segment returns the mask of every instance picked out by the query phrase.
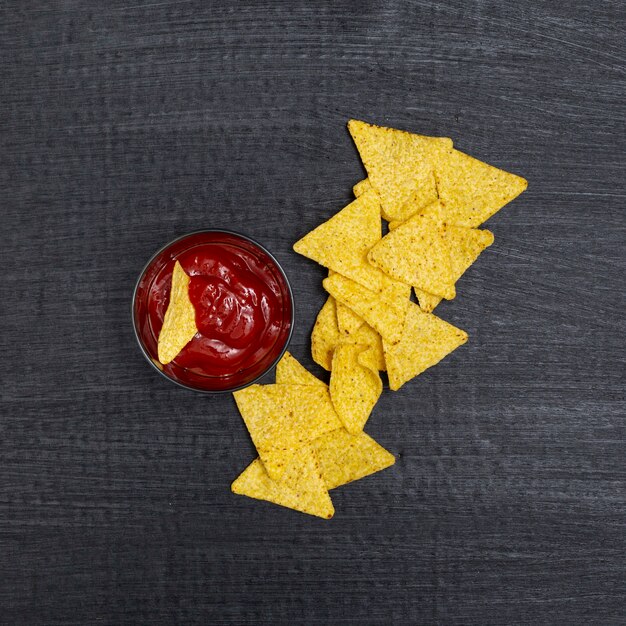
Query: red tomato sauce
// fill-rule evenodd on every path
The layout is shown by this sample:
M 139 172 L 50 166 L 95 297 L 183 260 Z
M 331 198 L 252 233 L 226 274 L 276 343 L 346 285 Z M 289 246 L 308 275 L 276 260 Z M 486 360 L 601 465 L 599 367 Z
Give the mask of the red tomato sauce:
M 231 233 L 211 231 L 192 235 L 176 242 L 158 255 L 149 265 L 139 283 L 135 300 L 135 319 L 140 339 L 154 364 L 165 374 L 183 384 L 208 390 L 217 390 L 244 385 L 268 369 L 286 346 L 292 326 L 292 300 L 286 278 L 269 254 L 251 241 Z M 172 362 L 164 366 L 155 361 L 158 338 L 169 301 L 172 272 L 176 259 L 190 277 L 189 296 L 195 310 L 197 333 Z M 137 306 L 140 296 L 144 305 Z M 177 245 L 189 239 L 186 246 Z

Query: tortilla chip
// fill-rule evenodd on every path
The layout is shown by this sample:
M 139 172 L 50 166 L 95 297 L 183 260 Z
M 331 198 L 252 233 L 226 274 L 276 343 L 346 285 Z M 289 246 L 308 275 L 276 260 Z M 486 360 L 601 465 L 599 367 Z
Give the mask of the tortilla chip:
M 337 319 L 336 304 L 334 299 L 330 295 L 318 314 L 311 336 L 311 351 L 313 359 L 320 366 L 329 371 L 331 370 L 333 352 L 340 338 L 340 332 L 338 328 Z
M 335 274 L 323 280 L 324 288 L 338 301 L 352 309 L 355 313 L 361 317 L 385 339 L 390 343 L 394 343 L 400 340 L 408 303 L 410 302 L 391 297 L 387 291 L 376 293 L 339 274 Z
M 361 432 L 382 392 L 382 382 L 369 347 L 357 344 L 339 344 L 335 350 L 333 358 L 329 389 L 334 408 L 347 431 L 354 435 Z
M 523 178 L 492 166 L 457 150 L 448 153 L 433 156 L 433 163 L 439 196 L 446 208 L 448 222 L 459 226 L 476 227 L 488 219 L 527 188 L 528 182 Z
M 453 299 L 455 295 L 454 281 L 452 276 L 450 258 L 450 248 L 447 238 L 448 226 L 420 212 L 393 230 L 371 249 L 368 255 L 368 259 L 391 277 L 447 299 Z
M 389 467 L 395 463 L 395 457 L 362 431 L 356 435 L 352 435 L 342 428 L 325 434 L 316 439 L 312 444 L 316 451 L 320 465 L 323 479 L 329 490 L 359 479 Z
M 380 207 L 377 195 L 371 191 L 363 194 L 327 221 L 319 226 L 293 245 L 295 251 L 363 285 L 375 290 L 380 290 L 382 279 L 380 270 L 373 267 L 367 262 L 367 254 L 370 249 L 381 237 Z
M 176 261 L 173 270 L 169 303 L 164 317 L 164 321 L 158 339 L 158 360 L 165 365 L 172 361 L 194 336 L 198 331 L 195 320 L 195 310 L 188 294 L 190 278 L 185 272 L 180 263 Z
M 388 227 L 389 231 L 393 230 L 399 226 L 407 220 L 395 220 L 397 221 L 392 221 L 388 223 Z
M 455 327 L 432 314 L 423 312 L 418 305 L 411 303 L 406 320 L 402 340 L 393 346 L 383 341 L 383 345 L 390 387 L 393 391 L 399 389 L 403 384 L 439 362 L 444 357 L 466 342 L 468 337 L 466 332 Z
M 237 406 L 266 469 L 273 479 L 279 479 L 293 456 L 295 448 L 302 444 L 295 435 L 295 419 L 289 413 L 289 408 L 265 390 L 267 386 L 253 385 L 240 391 L 233 393 Z M 279 429 L 285 423 L 285 432 L 281 433 Z
M 283 384 L 313 385 L 327 388 L 326 384 L 317 378 L 307 370 L 287 351 L 276 366 L 276 384 Z
M 253 385 L 233 394 L 240 412 L 266 470 L 272 479 L 279 481 L 295 451 L 322 434 L 340 427 L 341 423 L 334 409 L 327 388 L 315 385 L 296 385 L 276 384 L 274 385 Z
M 450 248 L 451 278 L 456 282 L 476 260 L 482 251 L 493 243 L 495 236 L 489 231 L 456 226 L 449 226 L 446 235 Z M 442 299 L 438 296 L 426 292 L 416 287 L 415 291 L 421 308 L 426 312 L 432 312 Z
M 367 178 L 360 181 L 353 186 L 353 194 L 357 197 L 368 191 L 372 190 L 372 186 Z
M 404 205 L 408 202 L 424 206 L 438 199 L 432 163 L 439 160 L 452 149 L 452 141 L 448 138 L 429 137 L 389 128 L 381 127 L 355 120 L 349 120 L 348 126 L 367 172 L 370 183 L 379 195 L 383 217 L 390 221 L 407 217 Z
M 297 451 L 285 471 L 281 482 L 276 482 L 270 477 L 260 459 L 254 460 L 232 484 L 231 488 L 233 493 L 271 502 L 289 508 L 312 515 L 328 519 L 333 518 L 334 508 L 321 472 L 316 450 L 313 446 L 307 446 Z

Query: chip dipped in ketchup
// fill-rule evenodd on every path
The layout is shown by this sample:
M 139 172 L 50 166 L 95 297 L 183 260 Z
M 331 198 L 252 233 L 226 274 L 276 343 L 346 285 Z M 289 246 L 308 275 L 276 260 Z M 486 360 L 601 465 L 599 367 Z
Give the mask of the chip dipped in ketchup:
M 175 240 L 156 253 L 143 271 L 136 286 L 133 301 L 133 318 L 136 335 L 141 349 L 154 367 L 172 381 L 191 389 L 208 392 L 233 391 L 251 384 L 275 365 L 286 350 L 293 328 L 293 296 L 285 273 L 271 254 L 259 244 L 241 234 L 220 230 L 195 232 Z M 158 339 L 169 303 L 173 269 L 177 260 L 190 278 L 188 294 L 195 311 L 196 333 L 171 362 L 164 365 L 158 359 Z

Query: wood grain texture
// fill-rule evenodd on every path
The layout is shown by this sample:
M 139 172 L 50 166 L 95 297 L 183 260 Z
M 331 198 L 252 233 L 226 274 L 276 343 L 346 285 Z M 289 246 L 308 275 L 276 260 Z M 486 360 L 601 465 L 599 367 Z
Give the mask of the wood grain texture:
M 25 2 L 0 1 L 0 140 L 2 333 L 0 447 L 0 622 L 8 624 L 618 624 L 626 616 L 624 414 L 625 135 L 626 6 L 623 2 L 452 0 L 317 2 L 85 1 Z M 470 332 L 470 343 L 399 392 L 384 392 L 366 430 L 399 457 L 395 468 L 333 492 L 338 515 L 329 523 L 231 495 L 228 485 L 253 457 L 253 448 L 230 396 L 197 396 L 154 376 L 135 344 L 128 312 L 137 272 L 155 249 L 178 234 L 209 226 L 239 229 L 265 243 L 286 267 L 297 298 L 297 324 L 291 351 L 310 368 L 309 333 L 322 301 L 322 269 L 291 251 L 292 243 L 346 203 L 363 170 L 344 125 L 349 117 L 455 138 L 456 147 L 528 178 L 529 190 L 487 223 L 497 240 L 460 282 L 456 300 L 440 306 L 439 315 Z

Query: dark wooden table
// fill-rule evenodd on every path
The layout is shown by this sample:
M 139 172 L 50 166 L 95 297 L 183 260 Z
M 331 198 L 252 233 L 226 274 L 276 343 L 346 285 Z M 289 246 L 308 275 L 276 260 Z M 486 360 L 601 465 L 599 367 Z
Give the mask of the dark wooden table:
M 0 622 L 4 624 L 625 624 L 624 362 L 626 6 L 623 2 L 381 1 L 344 2 L 58 1 L 0 2 L 0 165 L 1 217 Z M 265 243 L 287 268 L 298 304 L 292 353 L 319 374 L 308 349 L 311 327 L 324 298 L 321 268 L 292 252 L 292 242 L 346 204 L 363 170 L 344 124 L 350 117 L 453 138 L 457 147 L 529 179 L 529 191 L 487 223 L 497 240 L 460 282 L 457 299 L 440 307 L 439 315 L 470 332 L 469 344 L 397 393 L 385 392 L 366 429 L 399 458 L 394 468 L 332 493 L 338 513 L 330 523 L 230 494 L 230 483 L 255 455 L 231 396 L 205 397 L 177 388 L 154 374 L 136 347 L 129 316 L 131 294 L 139 269 L 156 248 L 179 234 L 206 227 L 235 228 Z

